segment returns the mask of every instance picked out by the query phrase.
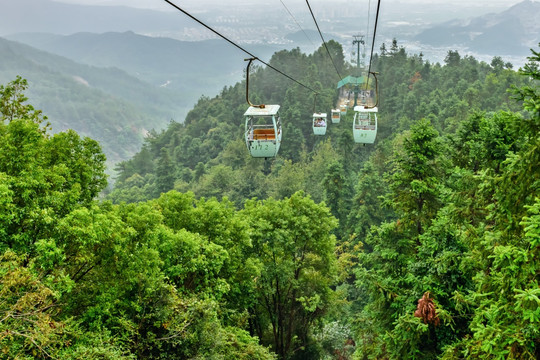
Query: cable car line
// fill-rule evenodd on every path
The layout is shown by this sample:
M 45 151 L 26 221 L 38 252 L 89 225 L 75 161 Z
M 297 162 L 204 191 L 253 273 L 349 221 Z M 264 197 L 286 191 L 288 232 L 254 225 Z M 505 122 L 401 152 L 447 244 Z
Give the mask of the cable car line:
M 201 21 L 181 8 L 179 6 L 168 0 L 163 0 L 198 23 L 239 49 L 258 61 L 277 72 L 305 88 L 317 94 L 318 92 L 310 87 L 302 83 L 290 76 L 262 60 L 250 52 L 234 42 Z
M 292 18 L 310 42 L 313 45 L 314 49 L 316 45 L 315 45 L 311 39 L 300 25 L 294 16 L 290 11 L 283 1 L 284 0 L 280 0 L 281 3 Z
M 240 50 L 250 56 L 246 71 L 246 97 L 249 107 L 244 114 L 245 118 L 245 130 L 244 135 L 247 148 L 252 157 L 261 158 L 272 158 L 276 156 L 279 150 L 282 138 L 282 128 L 279 113 L 280 105 L 253 105 L 249 99 L 249 69 L 252 62 L 256 60 L 301 86 L 309 90 L 315 94 L 314 102 L 313 127 L 314 135 L 325 135 L 327 126 L 327 113 L 315 113 L 316 99 L 318 92 L 278 69 L 263 61 L 253 54 L 225 36 L 204 23 L 169 0 L 164 1 Z M 377 113 L 378 95 L 377 104 L 373 106 L 355 106 L 355 115 L 353 123 L 353 135 L 355 143 L 374 143 L 377 131 Z M 369 68 L 366 85 L 368 88 L 369 75 L 373 74 L 376 82 L 376 90 L 378 94 L 376 73 L 371 72 L 371 67 L 380 7 L 380 0 L 378 0 L 373 39 L 371 50 Z M 315 17 L 308 0 L 306 0 L 309 9 L 323 43 L 339 78 L 343 80 L 331 55 Z M 332 122 L 339 122 L 339 118 L 335 121 L 332 113 Z M 287 10 L 285 4 L 280 0 Z
M 375 81 L 375 92 L 376 100 L 375 104 L 369 104 L 365 94 L 363 96 L 362 94 L 363 100 L 361 105 L 356 105 L 356 91 L 355 94 L 355 100 L 353 124 L 353 138 L 355 143 L 360 143 L 365 145 L 374 143 L 377 135 L 378 121 L 377 117 L 379 100 L 379 93 L 377 73 L 371 71 L 378 21 L 380 6 L 380 0 L 378 0 L 373 36 L 369 61 L 369 66 L 365 82 L 366 90 L 367 91 L 369 87 L 369 81 L 371 74 Z M 366 35 L 368 37 L 371 6 L 371 0 L 369 0 L 368 9 L 368 23 Z M 369 97 L 372 98 L 371 91 Z
M 370 23 L 371 5 L 371 0 L 369 0 L 368 3 L 368 10 L 367 14 L 368 14 L 367 20 L 366 35 L 366 39 L 370 38 L 369 37 L 369 29 Z
M 317 22 L 308 0 L 306 0 L 307 5 L 309 9 L 318 31 L 321 38 L 323 42 L 323 44 L 325 48 L 338 75 L 341 81 L 342 80 L 343 80 L 342 76 L 341 76 L 333 59 L 330 53 L 321 31 Z
M 366 85 L 366 89 L 368 88 L 369 76 L 371 72 L 372 60 L 375 43 L 376 34 L 378 22 L 379 15 L 380 5 L 381 0 L 378 0 L 376 14 L 374 29 L 372 44 L 368 70 L 367 77 Z

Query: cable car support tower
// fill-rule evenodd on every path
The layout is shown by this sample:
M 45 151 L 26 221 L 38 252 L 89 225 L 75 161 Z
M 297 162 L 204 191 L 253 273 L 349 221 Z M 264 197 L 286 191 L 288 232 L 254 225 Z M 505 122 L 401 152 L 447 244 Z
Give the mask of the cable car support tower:
M 356 50 L 357 58 L 356 62 L 357 66 L 357 70 L 356 75 L 357 79 L 360 79 L 363 71 L 364 71 L 366 53 L 365 52 L 365 43 L 363 35 L 354 35 L 353 46 L 356 45 L 357 47 L 357 52 Z M 354 105 L 352 106 L 357 106 L 357 103 L 359 91 L 359 86 L 358 81 L 354 87 Z M 360 52 L 362 55 L 362 63 L 360 60 Z M 361 44 L 362 46 L 362 53 L 360 49 Z

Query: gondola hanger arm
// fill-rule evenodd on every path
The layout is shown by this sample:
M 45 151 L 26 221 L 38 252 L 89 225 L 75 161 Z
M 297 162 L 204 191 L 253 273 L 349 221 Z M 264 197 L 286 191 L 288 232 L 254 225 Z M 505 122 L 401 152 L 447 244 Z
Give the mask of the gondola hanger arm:
M 370 74 L 372 74 L 375 80 L 375 90 L 376 102 L 373 106 L 369 106 L 367 105 L 363 107 L 366 109 L 371 109 L 377 107 L 379 102 L 379 95 L 378 80 L 377 75 L 380 73 L 376 72 L 370 72 Z M 368 75 L 368 80 L 369 82 L 369 73 Z M 368 82 L 366 84 L 366 89 L 367 87 Z
M 251 57 L 253 58 L 244 59 L 244 61 L 249 61 L 247 66 L 246 73 L 246 100 L 247 102 L 250 106 L 262 109 L 266 108 L 264 104 L 256 105 L 252 104 L 249 99 L 249 80 L 250 68 L 251 64 L 254 60 L 258 60 L 259 59 L 255 57 Z

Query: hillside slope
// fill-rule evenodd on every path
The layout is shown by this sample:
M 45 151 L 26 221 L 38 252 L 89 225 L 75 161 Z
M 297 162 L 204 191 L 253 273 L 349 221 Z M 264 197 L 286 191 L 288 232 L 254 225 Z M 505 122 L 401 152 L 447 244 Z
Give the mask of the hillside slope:
M 111 164 L 131 157 L 140 147 L 144 134 L 151 129 L 161 129 L 172 119 L 177 119 L 183 110 L 179 101 L 180 97 L 171 90 L 155 87 L 135 78 L 116 68 L 99 68 L 78 64 L 65 58 L 38 50 L 22 44 L 0 38 L 0 83 L 5 84 L 19 75 L 29 81 L 30 87 L 28 94 L 30 102 L 48 116 L 55 132 L 71 128 L 83 135 L 99 140 Z
M 535 47 L 540 41 L 540 2 L 526 0 L 500 13 L 486 15 L 465 20 L 457 20 L 449 21 L 425 30 L 414 38 L 423 43 L 434 46 L 461 46 L 477 53 L 484 53 L 494 55 L 502 55 L 519 54 L 526 55 L 530 53 L 529 49 Z
M 33 47 L 68 58 L 76 62 L 101 67 L 117 67 L 138 78 L 155 86 L 168 87 L 180 92 L 183 103 L 191 107 L 202 94 L 212 96 L 218 93 L 224 86 L 231 85 L 242 79 L 245 54 L 221 39 L 201 41 L 181 41 L 168 38 L 160 38 L 141 35 L 129 32 L 110 32 L 101 34 L 89 33 L 78 33 L 66 36 L 40 33 L 23 33 L 11 35 L 9 39 L 24 43 Z M 276 45 L 250 45 L 249 49 L 260 58 L 268 60 L 275 51 L 282 50 Z

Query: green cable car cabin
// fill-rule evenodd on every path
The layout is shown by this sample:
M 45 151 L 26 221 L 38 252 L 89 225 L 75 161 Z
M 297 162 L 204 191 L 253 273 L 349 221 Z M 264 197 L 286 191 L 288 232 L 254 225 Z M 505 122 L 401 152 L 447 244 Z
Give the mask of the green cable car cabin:
M 331 112 L 331 117 L 332 123 L 336 123 L 336 124 L 340 122 L 341 113 L 339 109 L 332 109 Z
M 354 106 L 355 115 L 354 113 L 353 131 L 353 135 L 355 143 L 374 143 L 376 138 L 377 130 L 377 114 L 378 110 L 377 107 L 368 108 L 364 106 Z
M 282 129 L 279 114 L 280 105 L 266 105 L 263 107 L 258 107 L 250 106 L 244 114 L 245 118 L 245 139 L 248 150 L 253 157 L 260 158 L 264 158 L 275 157 L 278 153 L 281 142 L 282 134 Z
M 314 113 L 313 116 L 313 121 L 312 126 L 314 135 L 324 135 L 326 134 L 327 124 L 327 114 L 325 113 Z

